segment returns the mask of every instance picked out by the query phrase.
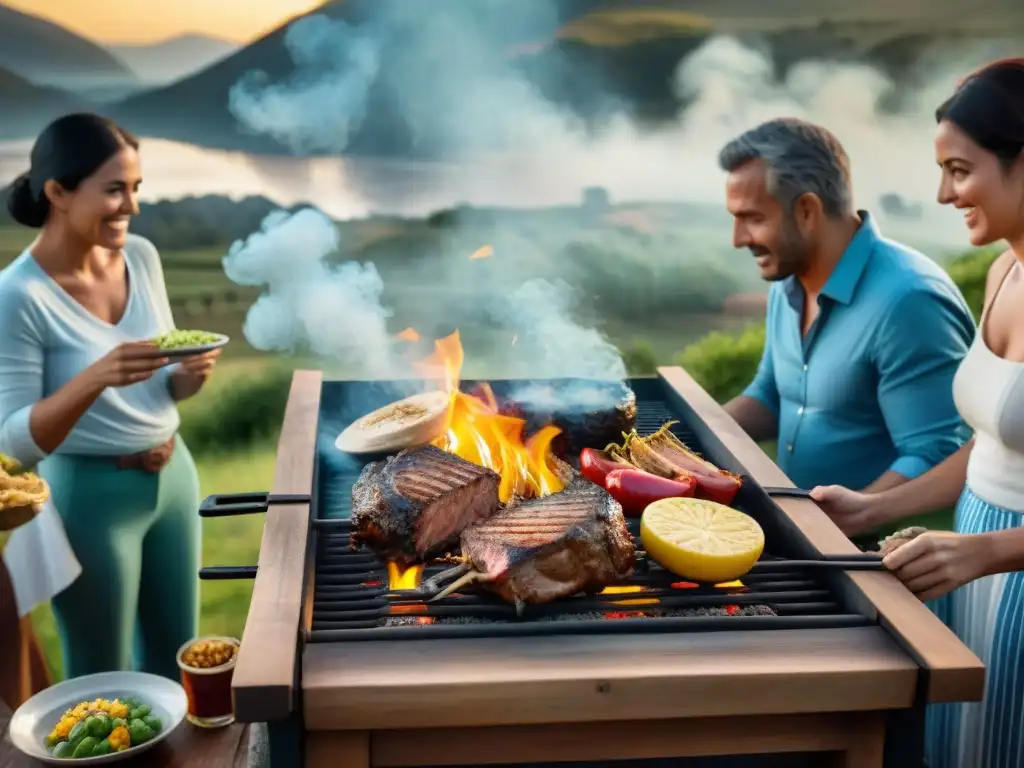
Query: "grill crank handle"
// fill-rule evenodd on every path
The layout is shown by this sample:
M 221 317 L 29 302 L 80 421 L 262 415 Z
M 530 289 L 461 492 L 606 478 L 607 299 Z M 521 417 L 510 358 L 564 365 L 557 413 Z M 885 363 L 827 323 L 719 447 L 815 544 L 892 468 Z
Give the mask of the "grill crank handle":
M 264 492 L 249 493 L 212 495 L 204 499 L 200 504 L 199 513 L 200 517 L 222 517 L 266 512 L 270 504 L 302 504 L 311 502 L 310 494 L 272 494 Z
M 256 577 L 258 566 L 252 565 L 248 566 L 216 566 L 204 567 L 199 570 L 198 576 L 200 580 L 228 580 L 251 579 Z
M 781 487 L 765 486 L 761 489 L 770 497 L 796 498 L 805 499 L 810 499 L 810 491 L 806 489 L 791 487 Z

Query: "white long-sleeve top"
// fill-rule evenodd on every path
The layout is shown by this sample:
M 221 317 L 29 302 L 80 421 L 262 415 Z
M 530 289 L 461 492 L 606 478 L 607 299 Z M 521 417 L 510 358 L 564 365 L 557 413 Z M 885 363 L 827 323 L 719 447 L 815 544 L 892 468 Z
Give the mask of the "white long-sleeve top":
M 30 432 L 29 419 L 33 405 L 53 393 L 120 344 L 144 340 L 174 328 L 160 257 L 152 242 L 130 234 L 123 250 L 129 281 L 129 295 L 124 315 L 116 325 L 102 321 L 83 307 L 41 268 L 28 249 L 0 273 L 0 451 L 31 467 L 47 456 L 36 444 Z M 75 455 L 120 456 L 148 450 L 170 439 L 179 428 L 179 415 L 169 390 L 169 368 L 164 368 L 149 380 L 125 387 L 108 387 L 83 416 L 56 452 Z

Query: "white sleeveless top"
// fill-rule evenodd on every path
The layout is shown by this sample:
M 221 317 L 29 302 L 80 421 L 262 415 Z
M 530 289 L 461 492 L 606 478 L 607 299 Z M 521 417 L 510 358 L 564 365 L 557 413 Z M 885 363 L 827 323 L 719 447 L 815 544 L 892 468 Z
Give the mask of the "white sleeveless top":
M 1024 513 L 1024 363 L 1008 361 L 996 355 L 988 346 L 984 337 L 987 309 L 982 316 L 974 342 L 958 369 L 953 386 L 954 399 L 960 414 L 975 433 L 975 444 L 970 454 L 967 471 L 967 487 L 981 499 L 1001 508 Z M 1006 279 L 1005 275 L 990 303 L 994 303 Z M 1007 274 L 1021 266 L 1015 261 Z

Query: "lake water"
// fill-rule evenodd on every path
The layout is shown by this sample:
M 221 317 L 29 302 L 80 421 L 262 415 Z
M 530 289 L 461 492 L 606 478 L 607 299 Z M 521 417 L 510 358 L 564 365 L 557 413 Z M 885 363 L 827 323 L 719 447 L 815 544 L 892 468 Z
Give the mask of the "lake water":
M 666 165 L 674 150 L 665 139 L 651 139 L 584 150 L 579 147 L 541 148 L 534 154 L 492 156 L 459 163 L 423 163 L 374 159 L 271 157 L 215 150 L 159 139 L 146 139 L 143 144 L 144 200 L 174 199 L 189 195 L 222 194 L 235 198 L 261 194 L 286 206 L 310 201 L 338 219 L 361 218 L 371 213 L 394 213 L 416 217 L 461 203 L 515 207 L 540 207 L 578 203 L 584 186 L 606 186 L 615 201 L 655 201 L 707 203 L 709 214 L 693 224 L 728 245 L 732 231 L 723 204 L 723 178 L 711 151 L 677 148 L 678 164 Z M 858 199 L 876 215 L 888 234 L 932 253 L 968 247 L 961 216 L 932 202 L 937 177 L 933 162 L 926 154 L 908 161 L 897 153 L 892 156 L 868 155 L 870 163 L 857 166 Z M 0 184 L 6 184 L 27 167 L 31 141 L 0 142 Z M 920 203 L 923 213 L 917 220 L 886 217 L 877 204 L 878 195 L 893 191 Z

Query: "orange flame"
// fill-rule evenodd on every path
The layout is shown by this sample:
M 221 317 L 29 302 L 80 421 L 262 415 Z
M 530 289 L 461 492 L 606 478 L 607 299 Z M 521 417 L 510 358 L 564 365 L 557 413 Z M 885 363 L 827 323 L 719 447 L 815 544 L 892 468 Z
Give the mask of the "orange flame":
M 420 340 L 420 335 L 413 327 L 409 327 L 396 334 L 396 338 L 404 341 L 415 342 Z
M 444 390 L 451 396 L 444 431 L 433 444 L 468 461 L 494 470 L 500 475 L 499 498 L 505 503 L 514 496 L 529 498 L 547 495 L 561 491 L 564 485 L 552 469 L 551 443 L 561 430 L 547 425 L 527 439 L 524 420 L 500 414 L 495 398 L 489 386 L 483 385 L 475 395 L 459 391 L 464 354 L 459 334 L 458 330 L 449 336 L 435 341 L 435 352 L 415 367 L 424 378 L 442 379 Z
M 473 260 L 484 259 L 492 257 L 494 249 L 492 245 L 486 244 L 475 251 L 469 256 L 469 260 Z
M 414 565 L 407 568 L 403 568 L 393 561 L 387 562 L 388 580 L 389 589 L 394 590 L 408 590 L 415 589 L 420 586 L 424 565 L 420 564 Z

